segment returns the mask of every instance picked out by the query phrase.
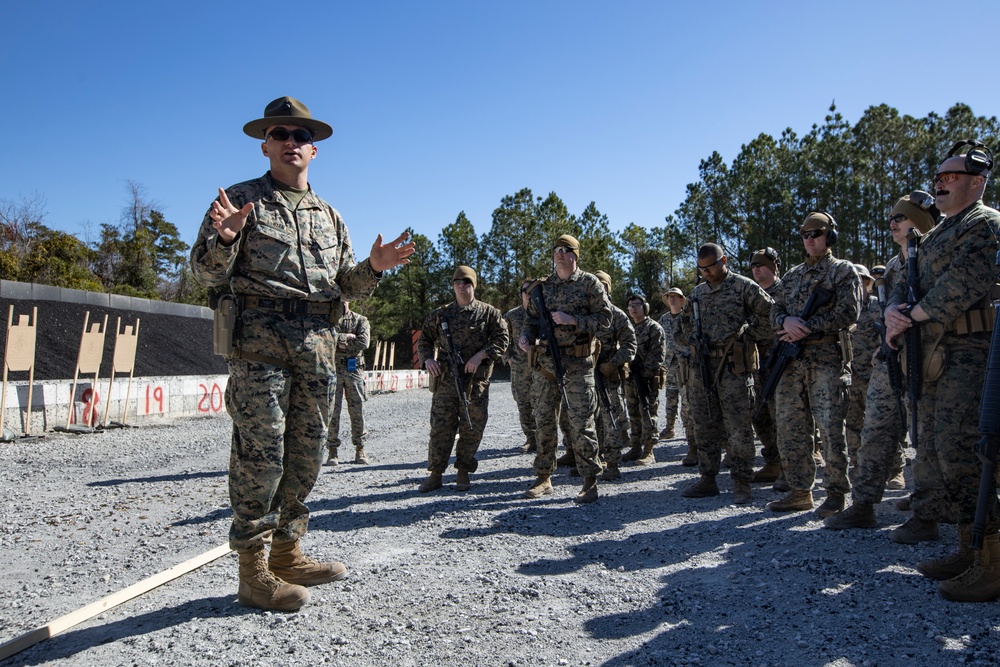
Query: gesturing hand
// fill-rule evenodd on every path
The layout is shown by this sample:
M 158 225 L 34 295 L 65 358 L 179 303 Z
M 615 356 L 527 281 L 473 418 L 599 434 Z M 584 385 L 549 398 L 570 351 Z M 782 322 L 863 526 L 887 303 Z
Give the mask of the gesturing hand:
M 224 245 L 231 245 L 240 231 L 245 226 L 247 218 L 254 207 L 252 202 L 238 209 L 231 203 L 224 189 L 219 188 L 219 199 L 213 202 L 209 215 L 213 221 L 213 227 L 217 230 L 220 242 Z
M 388 244 L 382 244 L 383 236 L 379 234 L 372 248 L 369 258 L 369 263 L 373 271 L 380 272 L 397 266 L 407 264 L 411 261 L 407 258 L 415 252 L 415 243 L 409 240 L 409 234 L 405 232 Z

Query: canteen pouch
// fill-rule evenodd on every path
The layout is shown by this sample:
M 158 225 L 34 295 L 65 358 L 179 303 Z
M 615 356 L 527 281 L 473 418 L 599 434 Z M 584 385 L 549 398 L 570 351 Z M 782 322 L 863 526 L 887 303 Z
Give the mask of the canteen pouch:
M 213 314 L 213 349 L 215 354 L 228 358 L 234 356 L 235 342 L 235 335 L 238 322 L 238 310 L 235 296 L 227 294 L 219 297 Z
M 838 340 L 842 361 L 844 365 L 848 364 L 854 359 L 852 333 L 858 329 L 856 324 L 847 329 L 842 329 L 838 331 Z

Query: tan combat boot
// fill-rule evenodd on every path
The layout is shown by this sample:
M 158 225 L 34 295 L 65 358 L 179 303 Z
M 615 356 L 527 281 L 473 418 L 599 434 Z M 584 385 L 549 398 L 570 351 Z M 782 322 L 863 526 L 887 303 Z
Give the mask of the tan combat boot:
M 575 503 L 582 504 L 592 503 L 598 499 L 597 477 L 585 477 L 583 485 L 580 491 L 574 500 Z
M 462 492 L 469 491 L 471 487 L 469 472 L 461 469 L 457 471 L 455 486 L 455 491 Z
M 782 498 L 767 504 L 767 509 L 776 512 L 808 511 L 813 509 L 814 504 L 811 490 L 795 490 L 793 489 Z
M 893 541 L 903 544 L 917 544 L 924 541 L 931 541 L 939 539 L 938 523 L 934 520 L 923 519 L 913 515 L 905 523 L 890 531 L 889 536 Z
M 328 448 L 328 457 L 324 465 L 327 466 L 335 466 L 339 464 L 338 455 L 338 447 L 334 446 Z
M 752 500 L 752 491 L 749 482 L 733 481 L 733 504 L 742 505 L 750 503 Z
M 896 471 L 891 473 L 885 485 L 886 490 L 902 490 L 906 488 L 906 483 L 904 473 L 902 467 Z
M 821 518 L 826 518 L 843 511 L 846 505 L 845 494 L 833 491 L 828 491 L 826 498 L 822 504 L 816 510 L 816 515 Z
M 644 466 L 653 465 L 656 461 L 653 453 L 654 443 L 649 443 L 644 446 L 642 453 L 642 457 L 636 460 L 636 465 Z
M 976 554 L 969 546 L 971 535 L 971 524 L 958 524 L 958 531 L 959 547 L 957 551 L 941 558 L 918 562 L 916 569 L 925 577 L 936 580 L 943 581 L 959 576 L 972 566 Z
M 782 470 L 779 462 L 765 462 L 764 466 L 753 475 L 752 479 L 752 483 L 773 483 L 780 477 Z
M 521 453 L 529 453 L 537 451 L 537 446 L 534 442 L 530 441 L 526 441 L 526 442 L 518 448 Z
M 442 472 L 431 471 L 427 478 L 425 480 L 420 486 L 418 490 L 421 493 L 425 493 L 439 489 L 442 487 Z
M 985 536 L 982 552 L 974 553 L 973 564 L 962 574 L 939 584 L 939 594 L 951 601 L 982 602 L 994 600 L 1000 597 L 1000 534 L 995 533 Z
M 275 576 L 288 583 L 303 586 L 310 586 L 323 584 L 343 579 L 347 573 L 345 565 L 337 561 L 325 562 L 320 562 L 302 554 L 299 547 L 299 540 L 286 542 L 273 540 L 267 566 Z
M 643 448 L 637 445 L 633 445 L 626 453 L 621 456 L 621 462 L 629 462 L 638 460 L 643 454 Z
M 366 455 L 365 450 L 363 445 L 361 446 L 357 446 L 355 455 L 354 464 L 369 464 L 369 460 Z
M 699 481 L 685 488 L 681 493 L 682 497 L 691 498 L 698 498 L 718 496 L 720 492 L 714 476 L 702 475 Z
M 309 591 L 302 586 L 284 582 L 275 577 L 268 567 L 264 545 L 253 548 L 238 550 L 239 564 L 239 577 L 238 602 L 244 606 L 267 610 L 292 611 L 299 609 L 308 602 L 310 596 Z
M 877 519 L 874 510 L 873 505 L 859 502 L 855 502 L 848 508 L 824 519 L 824 527 L 835 530 L 842 530 L 854 528 L 873 528 L 877 527 Z
M 546 495 L 551 495 L 553 492 L 553 488 L 550 479 L 550 475 L 543 475 L 539 474 L 533 486 L 525 492 L 524 497 L 531 499 L 536 499 Z
M 612 481 L 620 478 L 620 469 L 617 461 L 608 461 L 601 476 L 602 481 Z

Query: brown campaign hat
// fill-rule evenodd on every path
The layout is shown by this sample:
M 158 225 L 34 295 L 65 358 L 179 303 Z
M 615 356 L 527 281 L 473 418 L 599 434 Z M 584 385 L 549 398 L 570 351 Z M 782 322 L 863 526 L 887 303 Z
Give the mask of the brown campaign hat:
M 456 269 L 452 280 L 466 279 L 471 280 L 473 287 L 477 288 L 477 276 L 475 271 L 469 267 L 464 265 L 460 265 Z
M 263 118 L 251 121 L 244 125 L 243 132 L 254 139 L 264 139 L 267 128 L 277 125 L 290 125 L 303 127 L 309 130 L 313 135 L 313 141 L 320 141 L 330 137 L 333 132 L 332 127 L 326 123 L 312 118 L 309 109 L 301 102 L 293 98 L 286 96 L 277 99 L 268 104 L 265 109 Z
M 891 210 L 890 217 L 900 214 L 911 220 L 916 228 L 922 233 L 927 233 L 937 222 L 936 216 L 937 210 L 934 206 L 934 199 L 928 194 L 917 190 L 899 199 Z

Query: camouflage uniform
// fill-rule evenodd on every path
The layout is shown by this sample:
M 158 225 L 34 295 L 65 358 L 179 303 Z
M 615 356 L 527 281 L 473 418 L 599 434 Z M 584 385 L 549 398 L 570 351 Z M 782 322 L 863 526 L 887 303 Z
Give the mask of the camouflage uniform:
M 578 269 L 565 280 L 553 273 L 542 282 L 545 304 L 550 312 L 560 311 L 576 316 L 577 326 L 559 325 L 554 328 L 561 354 L 568 405 L 564 406 L 555 375 L 553 360 L 544 345 L 538 347 L 539 352 L 534 369 L 532 394 L 538 447 L 533 467 L 537 475 L 551 475 L 556 469 L 556 452 L 558 441 L 558 416 L 565 406 L 569 412 L 572 444 L 577 468 L 583 477 L 595 477 L 603 471 L 599 461 L 594 414 L 597 406 L 593 369 L 593 355 L 586 352 L 599 330 L 610 325 L 611 307 L 603 286 L 594 275 Z M 539 335 L 538 312 L 531 302 L 521 334 L 531 341 L 537 341 Z
M 229 479 L 230 498 L 234 517 L 229 536 L 232 549 L 250 549 L 262 544 L 264 535 L 272 530 L 275 541 L 294 542 L 306 532 L 309 512 L 304 503 L 318 475 L 331 417 L 336 378 L 334 333 L 331 324 L 340 314 L 340 299 L 354 300 L 371 294 L 379 279 L 366 260 L 356 265 L 346 225 L 338 212 L 309 190 L 294 208 L 269 174 L 232 186 L 225 192 L 236 208 L 252 202 L 254 207 L 232 246 L 221 245 L 211 217 L 206 214 L 191 253 L 191 266 L 197 281 L 207 286 L 228 285 L 238 297 L 260 297 L 259 307 L 242 309 L 240 351 L 256 358 L 230 358 L 226 405 L 234 424 Z
M 634 361 L 630 365 L 630 377 L 625 383 L 625 394 L 630 424 L 630 446 L 647 454 L 658 441 L 659 435 L 657 424 L 659 401 L 659 370 L 664 360 L 666 348 L 664 332 L 658 323 L 647 316 L 644 320 L 634 325 L 637 347 Z M 641 382 L 642 390 L 647 398 L 644 406 L 637 386 Z
M 880 345 L 880 335 L 874 324 L 881 318 L 881 311 L 876 296 L 869 296 L 867 302 L 862 302 L 862 311 L 857 323 L 857 329 L 852 335 L 853 359 L 851 366 L 851 386 L 849 392 L 849 405 L 846 420 L 846 435 L 850 464 L 855 466 L 857 453 L 860 446 L 866 408 L 866 399 L 869 383 L 872 373 L 872 356 Z
M 753 423 L 754 430 L 762 446 L 760 453 L 766 464 L 772 464 L 781 465 L 780 454 L 777 445 L 777 429 L 775 421 L 776 410 L 775 401 L 770 400 Z M 763 365 L 777 338 L 775 332 L 769 327 L 767 337 L 757 342 L 757 348 L 760 364 Z M 781 279 L 777 277 L 770 287 L 764 290 L 773 301 L 775 295 L 781 288 Z M 757 388 L 762 387 L 767 378 L 761 377 L 759 372 L 754 372 L 754 383 Z
M 1000 232 L 1000 214 L 979 200 L 956 215 L 946 219 L 924 235 L 919 245 L 920 305 L 934 323 L 945 326 L 939 346 L 944 352 L 944 368 L 940 377 L 932 382 L 925 374 L 921 397 L 918 402 L 918 442 L 913 471 L 916 483 L 911 505 L 915 516 L 922 519 L 946 521 L 952 518 L 960 524 L 972 523 L 982 467 L 972 448 L 978 439 L 979 408 L 991 336 L 989 332 L 965 333 L 969 321 L 984 323 L 991 321 L 983 304 L 988 301 L 996 270 L 995 263 Z M 903 265 L 899 281 L 890 298 L 890 304 L 906 303 L 907 267 Z M 994 494 L 987 523 L 987 534 L 994 532 L 999 525 Z M 920 323 L 924 345 L 933 335 L 927 322 Z
M 752 466 L 755 452 L 752 429 L 753 377 L 751 372 L 736 373 L 733 364 L 733 345 L 742 330 L 750 345 L 770 335 L 769 317 L 772 300 L 755 282 L 728 270 L 724 278 L 715 286 L 705 282 L 698 284 L 690 295 L 690 302 L 697 300 L 700 306 L 702 332 L 710 344 L 713 385 L 705 390 L 693 349 L 690 358 L 692 413 L 698 441 L 699 471 L 703 477 L 716 477 L 719 471 L 723 444 L 728 443 L 732 462 L 731 475 L 734 481 L 749 483 L 753 474 Z M 697 336 L 691 303 L 685 308 L 676 338 L 679 345 L 693 346 Z M 709 418 L 709 400 L 714 419 Z
M 352 444 L 357 448 L 363 447 L 367 434 L 364 420 L 363 403 L 367 399 L 364 375 L 365 366 L 363 353 L 370 345 L 370 323 L 366 317 L 349 309 L 334 328 L 339 343 L 343 334 L 355 334 L 355 339 L 345 341 L 346 349 L 337 348 L 336 357 L 337 376 L 335 398 L 328 442 L 328 448 L 332 453 L 341 443 L 339 432 L 343 401 L 346 398 L 351 426 Z M 348 359 L 354 359 L 356 364 L 355 370 L 348 370 Z
M 464 309 L 455 302 L 434 310 L 426 318 L 416 347 L 421 367 L 427 359 L 436 359 L 441 368 L 431 406 L 428 457 L 428 471 L 441 473 L 446 470 L 454 446 L 456 453 L 455 469 L 473 473 L 479 465 L 475 457 L 488 419 L 489 383 L 494 361 L 499 360 L 507 348 L 509 340 L 507 329 L 500 310 L 475 299 Z M 472 428 L 467 425 L 461 410 L 455 379 L 447 357 L 447 340 L 441 329 L 441 321 L 447 321 L 453 343 L 462 359 L 462 367 L 473 356 L 481 351 L 487 356 L 471 379 L 462 369 L 460 381 L 468 397 L 468 407 Z M 455 436 L 457 432 L 459 438 L 456 446 Z
M 829 250 L 823 257 L 811 257 L 785 274 L 780 290 L 776 293 L 772 310 L 772 325 L 779 331 L 786 316 L 799 316 L 811 294 L 820 286 L 834 293 L 833 299 L 804 323 L 812 332 L 807 340 L 801 341 L 802 351 L 799 358 L 789 362 L 775 392 L 778 444 L 787 483 L 795 491 L 811 491 L 815 481 L 816 467 L 813 434 L 817 426 L 823 443 L 825 464 L 823 484 L 827 491 L 846 495 L 850 489 L 847 474 L 846 414 L 847 410 L 847 392 L 851 382 L 850 367 L 842 359 L 836 334 L 857 322 L 860 312 L 861 293 L 860 278 L 851 262 L 834 258 Z
M 511 373 L 511 389 L 518 411 L 520 424 L 530 450 L 534 450 L 537 444 L 536 437 L 536 430 L 531 402 L 532 370 L 528 360 L 528 355 L 517 346 L 517 337 L 522 328 L 527 314 L 523 306 L 519 306 L 506 312 L 503 317 L 508 329 L 510 343 L 504 356 L 510 367 Z
M 852 497 L 854 502 L 873 505 L 881 501 L 887 479 L 892 471 L 902 469 L 903 463 L 902 447 L 905 439 L 906 430 L 900 418 L 896 397 L 892 390 L 886 361 L 879 358 L 872 369 L 867 391 L 863 426 L 860 436 L 860 445 L 857 451 L 857 461 L 852 480 Z M 886 294 L 890 294 L 900 275 L 901 256 L 896 256 L 887 263 L 883 278 Z M 904 395 L 902 403 L 904 420 L 906 418 L 906 403 Z
M 674 325 L 676 318 L 669 309 L 659 318 L 658 323 L 664 331 L 664 335 L 666 343 L 666 350 L 664 364 L 667 370 L 666 380 L 664 388 L 665 422 L 665 430 L 673 431 L 680 402 L 680 387 L 678 377 L 678 361 L 676 351 L 677 347 L 674 338 Z M 682 419 L 686 428 L 687 420 L 682 415 Z
M 622 383 L 620 371 L 609 374 L 602 373 L 609 395 L 612 413 L 618 425 L 617 432 L 612 428 L 611 421 L 605 414 L 605 408 L 599 399 L 596 417 L 596 425 L 601 459 L 606 463 L 616 463 L 620 461 L 622 448 L 628 444 L 627 415 L 623 404 L 621 387 Z M 601 365 L 609 362 L 619 369 L 635 356 L 637 342 L 631 319 L 623 310 L 611 304 L 611 327 L 599 329 L 596 335 L 601 344 L 601 348 L 595 373 L 599 373 Z

